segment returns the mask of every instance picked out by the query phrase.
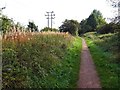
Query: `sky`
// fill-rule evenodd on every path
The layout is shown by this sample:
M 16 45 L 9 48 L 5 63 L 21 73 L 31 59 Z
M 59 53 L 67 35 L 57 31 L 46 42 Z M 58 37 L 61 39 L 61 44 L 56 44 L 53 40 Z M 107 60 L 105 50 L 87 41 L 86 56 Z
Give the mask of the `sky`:
M 99 10 L 102 14 L 104 18 L 109 18 L 113 17 L 113 12 L 112 8 L 109 3 L 105 0 L 0 0 L 0 8 L 5 6 L 7 8 L 3 10 L 2 13 L 6 15 L 10 18 L 14 18 L 12 19 L 16 22 L 20 22 L 23 25 L 27 25 L 29 21 L 34 21 L 37 26 L 38 24 L 39 29 L 41 29 L 45 27 L 47 27 L 47 20 L 45 16 L 46 12 L 49 12 L 54 11 L 55 17 L 55 19 L 53 21 L 53 26 L 54 28 L 58 28 L 62 23 L 65 19 L 73 19 L 78 21 L 79 22 L 83 19 L 88 18 L 92 11 L 95 9 Z

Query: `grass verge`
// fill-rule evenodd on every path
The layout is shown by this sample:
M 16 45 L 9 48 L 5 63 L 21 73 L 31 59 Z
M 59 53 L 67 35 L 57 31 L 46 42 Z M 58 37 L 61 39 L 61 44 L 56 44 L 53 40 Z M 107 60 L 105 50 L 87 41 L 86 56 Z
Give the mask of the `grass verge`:
M 112 61 L 114 61 L 111 53 L 107 52 L 103 52 L 105 51 L 100 47 L 95 44 L 91 39 L 86 38 L 87 43 L 89 48 L 95 64 L 96 66 L 97 71 L 99 75 L 101 84 L 103 88 L 120 88 L 119 83 L 119 79 L 120 79 L 118 75 L 118 69 L 119 69 L 118 65 L 114 62 Z
M 66 54 L 64 59 L 62 60 L 64 61 L 59 62 L 61 63 L 53 67 L 50 71 L 51 72 L 50 76 L 46 78 L 47 86 L 48 88 L 52 87 L 61 88 L 76 88 L 78 79 L 79 78 L 79 74 L 80 60 L 80 52 L 82 47 L 81 40 L 79 37 L 75 37 L 75 41 L 74 41 L 72 46 L 69 47 Z M 53 81 L 52 82 L 52 83 L 49 82 Z

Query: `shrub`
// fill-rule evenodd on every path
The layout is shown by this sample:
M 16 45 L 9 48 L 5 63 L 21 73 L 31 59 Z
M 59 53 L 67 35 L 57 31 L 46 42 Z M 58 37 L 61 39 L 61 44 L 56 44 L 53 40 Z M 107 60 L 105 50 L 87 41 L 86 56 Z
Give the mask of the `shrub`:
M 103 34 L 114 33 L 115 32 L 117 27 L 116 24 L 112 23 L 108 23 L 110 24 L 107 24 L 103 26 L 97 28 L 97 30 L 98 28 L 97 33 Z

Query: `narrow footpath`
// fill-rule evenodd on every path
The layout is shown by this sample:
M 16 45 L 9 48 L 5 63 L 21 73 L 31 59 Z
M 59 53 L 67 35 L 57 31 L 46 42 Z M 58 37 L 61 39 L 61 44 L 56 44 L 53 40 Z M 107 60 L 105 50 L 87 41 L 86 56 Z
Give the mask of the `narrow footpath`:
M 81 58 L 81 62 L 79 76 L 78 84 L 78 88 L 101 88 L 101 87 L 98 75 L 96 71 L 95 66 L 92 59 L 90 52 L 84 39 L 82 39 L 82 47 Z

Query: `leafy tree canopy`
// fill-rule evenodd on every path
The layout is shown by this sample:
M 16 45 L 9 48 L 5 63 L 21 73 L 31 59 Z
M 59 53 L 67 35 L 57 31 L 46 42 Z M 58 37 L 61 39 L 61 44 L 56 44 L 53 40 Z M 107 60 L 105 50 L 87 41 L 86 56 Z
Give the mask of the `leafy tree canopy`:
M 67 20 L 67 18 L 59 28 L 60 32 L 67 32 L 73 35 L 78 35 L 79 24 L 78 21 L 74 20 Z
M 5 32 L 10 30 L 11 26 L 15 25 L 14 24 L 13 20 L 8 18 L 7 16 L 3 15 L 2 16 L 0 19 L 0 23 L 1 21 L 2 23 L 0 26 L 1 29 L 0 30 L 1 31 L 4 33 L 5 33 Z
M 80 23 L 80 27 L 81 27 L 79 31 L 79 34 L 92 31 L 96 31 L 98 27 L 105 25 L 106 23 L 105 19 L 103 17 L 101 12 L 97 10 L 93 10 L 93 11 L 87 19 L 81 21 Z
M 52 31 L 57 32 L 59 30 L 55 28 L 50 29 L 52 28 L 50 28 L 46 27 L 42 29 L 41 32 L 44 31 Z
M 28 26 L 29 29 L 31 29 L 31 32 L 38 31 L 40 30 L 38 30 L 38 26 L 36 26 L 34 22 L 29 21 Z

